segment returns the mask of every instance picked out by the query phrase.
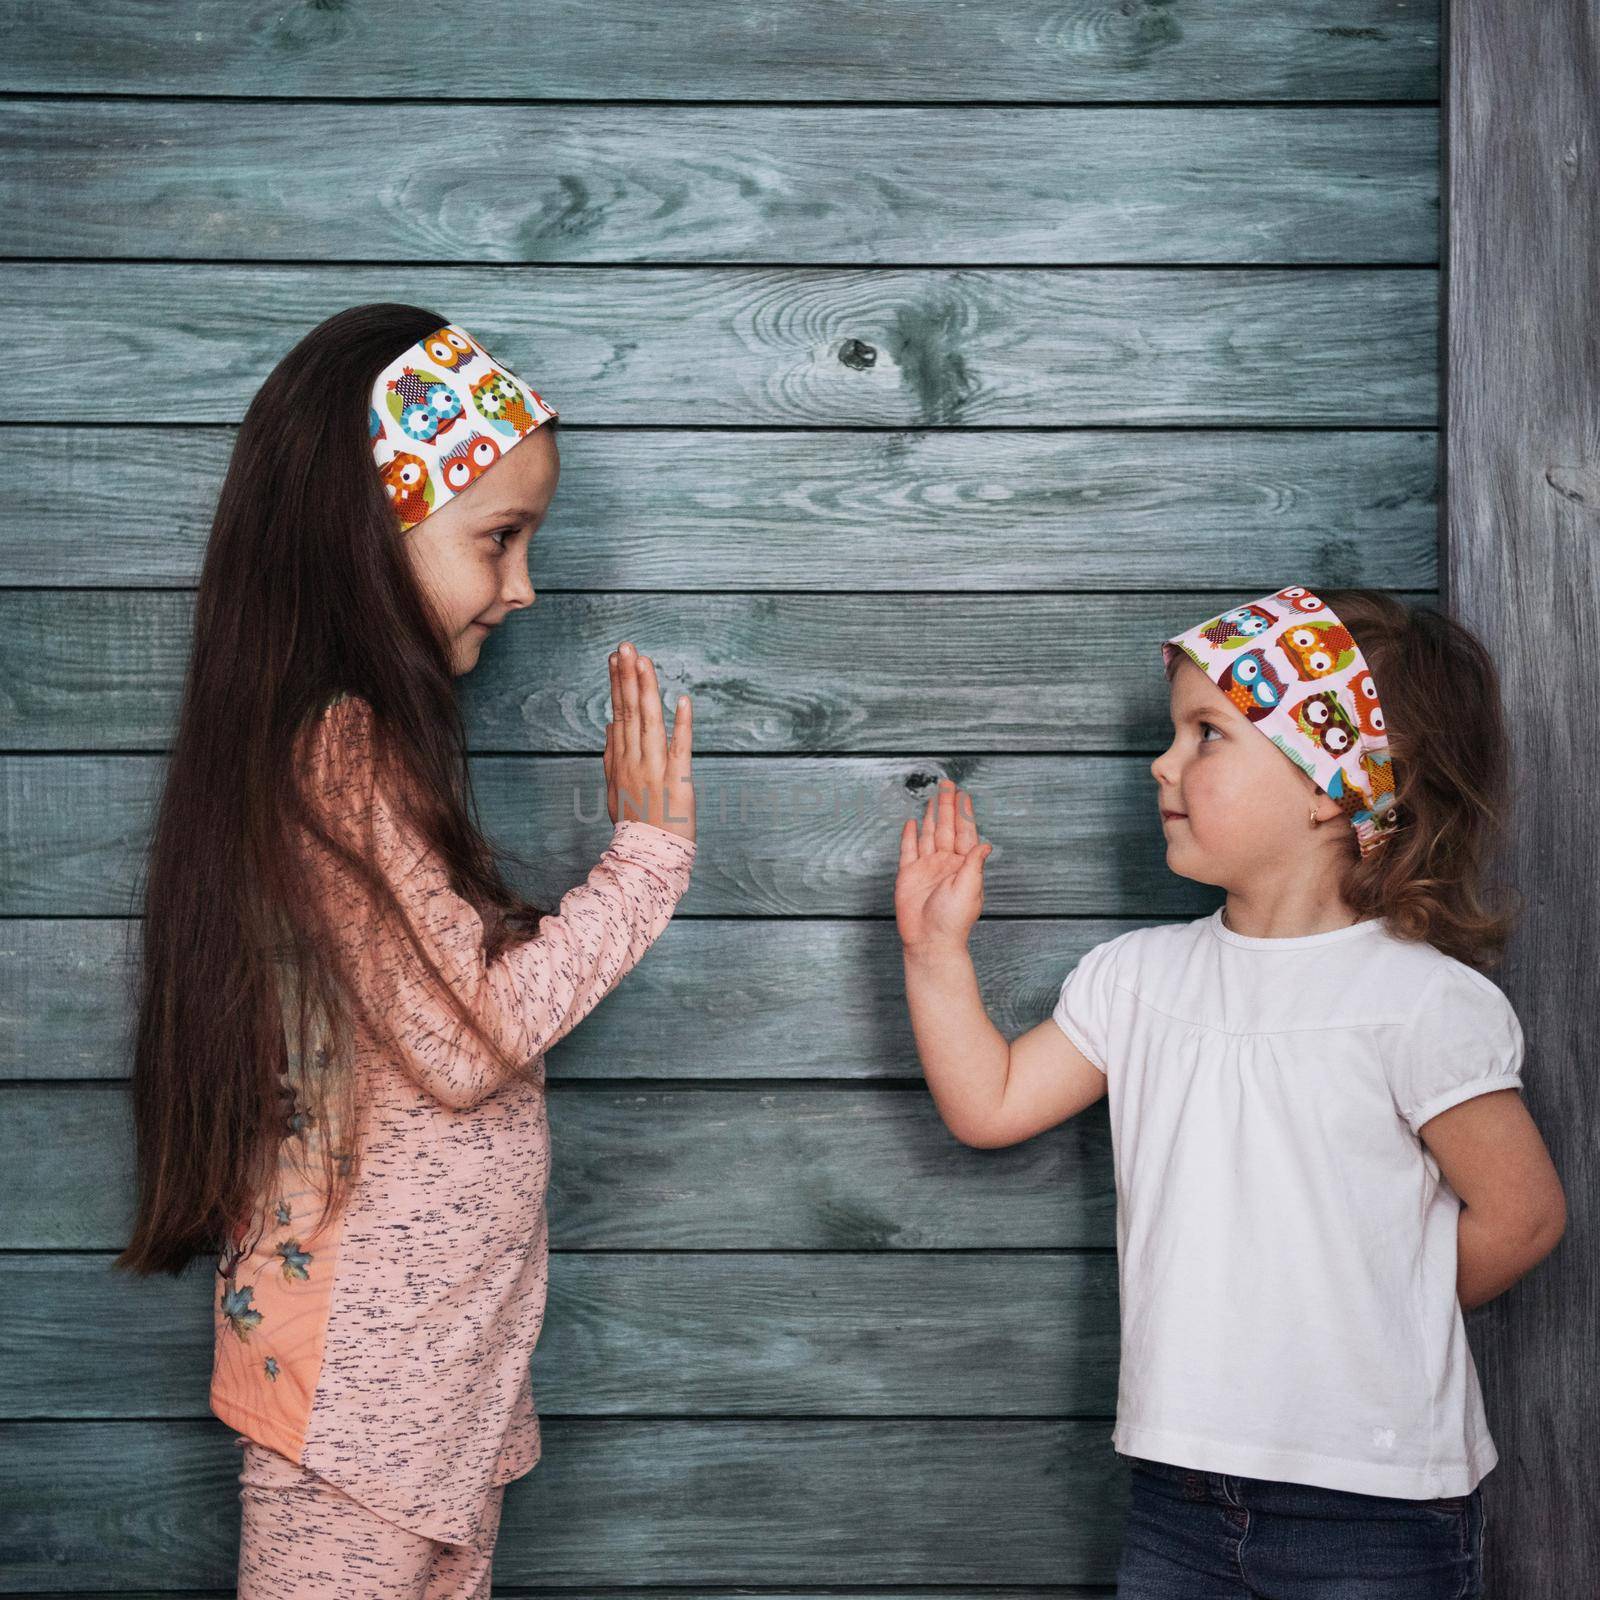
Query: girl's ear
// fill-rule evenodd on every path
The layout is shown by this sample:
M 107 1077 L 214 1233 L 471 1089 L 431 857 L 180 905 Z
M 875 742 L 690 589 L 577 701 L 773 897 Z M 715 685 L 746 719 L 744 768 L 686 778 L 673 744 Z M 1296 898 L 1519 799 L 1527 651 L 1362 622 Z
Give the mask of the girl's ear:
M 1331 821 L 1344 815 L 1343 807 L 1323 790 L 1313 787 L 1311 793 L 1310 815 L 1318 823 Z

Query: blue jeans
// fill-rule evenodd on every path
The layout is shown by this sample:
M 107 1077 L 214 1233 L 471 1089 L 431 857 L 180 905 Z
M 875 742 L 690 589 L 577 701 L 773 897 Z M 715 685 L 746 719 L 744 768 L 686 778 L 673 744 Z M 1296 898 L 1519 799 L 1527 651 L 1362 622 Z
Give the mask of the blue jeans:
M 1484 1523 L 1481 1485 L 1465 1496 L 1432 1499 L 1393 1498 L 1303 1484 L 1229 1475 L 1128 1456 L 1132 1489 L 1117 1580 L 1116 1600 L 1467 1600 L 1482 1596 L 1482 1539 Z

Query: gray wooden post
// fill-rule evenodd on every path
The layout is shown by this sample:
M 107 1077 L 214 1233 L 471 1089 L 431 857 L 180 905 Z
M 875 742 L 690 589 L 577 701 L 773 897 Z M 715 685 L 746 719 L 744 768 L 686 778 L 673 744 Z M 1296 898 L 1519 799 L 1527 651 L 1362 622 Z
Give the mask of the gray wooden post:
M 1456 0 L 1445 45 L 1446 317 L 1442 594 L 1450 609 L 1483 636 L 1501 665 L 1518 780 L 1508 873 L 1525 892 L 1527 911 L 1500 979 L 1517 1008 L 1529 1040 L 1526 1100 L 1550 1147 L 1568 1195 L 1569 1230 L 1551 1259 L 1468 1320 L 1501 1462 L 1485 1482 L 1489 1600 L 1537 1600 L 1591 1593 L 1600 1564 L 1600 1514 L 1593 1477 L 1600 1430 L 1600 1271 L 1596 1237 L 1600 1061 L 1593 1028 L 1600 1010 L 1600 873 L 1595 845 L 1600 664 L 1593 650 L 1600 596 L 1600 30 L 1597 0 Z

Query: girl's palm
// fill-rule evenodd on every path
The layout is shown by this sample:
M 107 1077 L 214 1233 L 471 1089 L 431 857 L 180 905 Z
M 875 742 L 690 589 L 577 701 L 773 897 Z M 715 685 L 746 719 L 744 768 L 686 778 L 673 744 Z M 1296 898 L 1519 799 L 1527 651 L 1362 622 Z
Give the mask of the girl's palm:
M 993 847 L 978 837 L 970 796 L 948 779 L 941 779 L 936 796 L 930 797 L 919 832 L 916 822 L 908 817 L 901 830 L 899 867 L 895 887 L 895 905 L 898 930 L 905 946 L 964 944 L 981 911 L 983 896 L 982 867 Z
M 695 800 L 691 777 L 692 715 L 689 696 L 680 696 L 669 744 L 666 738 L 661 694 L 652 663 L 625 644 L 609 656 L 612 720 L 606 723 L 603 763 L 607 786 L 608 811 L 612 820 L 642 820 L 692 841 L 695 837 Z

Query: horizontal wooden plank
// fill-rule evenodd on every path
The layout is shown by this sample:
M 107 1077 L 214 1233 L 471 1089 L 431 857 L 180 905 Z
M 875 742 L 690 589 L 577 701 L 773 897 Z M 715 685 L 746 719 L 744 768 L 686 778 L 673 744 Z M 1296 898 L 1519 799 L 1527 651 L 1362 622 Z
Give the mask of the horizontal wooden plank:
M 1126 1473 L 1103 1421 L 951 1420 L 791 1420 L 669 1421 L 569 1419 L 551 1422 L 538 1465 L 507 1489 L 495 1561 L 495 1584 L 538 1583 L 542 1588 L 665 1583 L 867 1585 L 1107 1582 L 1113 1575 L 1126 1503 Z M 7 1506 L 7 1537 L 0 1549 L 0 1589 L 60 1585 L 64 1573 L 83 1590 L 229 1583 L 237 1558 L 239 1453 L 229 1430 L 208 1421 L 10 1424 L 0 1432 L 0 1504 Z
M 985 909 L 991 915 L 1196 916 L 1219 904 L 1219 892 L 1168 872 L 1147 755 L 977 755 L 694 757 L 698 850 L 692 881 L 678 912 L 698 916 L 890 916 L 900 832 L 907 817 L 919 818 L 943 776 L 972 792 L 980 831 L 995 847 L 985 866 Z M 129 916 L 142 909 L 137 889 L 167 760 L 163 755 L 0 755 L 0 817 L 13 848 L 0 861 L 0 916 Z M 546 909 L 587 872 L 610 838 L 602 760 L 596 756 L 482 756 L 471 759 L 472 783 L 486 831 L 513 856 L 511 880 Z
M 1436 107 L 1024 108 L 584 107 L 48 100 L 0 102 L 0 205 L 14 229 L 7 249 L 12 256 L 304 261 L 933 263 L 953 264 L 1433 262 L 1438 256 L 1438 115 Z M 352 168 L 372 176 L 360 186 L 346 181 Z
M 1431 589 L 1437 584 L 1437 434 L 1430 432 L 897 431 L 893 432 L 562 429 L 560 489 L 533 543 L 533 578 L 541 594 L 565 589 L 1052 590 L 1228 588 L 1256 583 L 1265 569 L 1300 573 L 1308 583 Z M 232 427 L 16 426 L 0 431 L 0 585 L 186 587 L 196 581 L 215 503 L 236 435 Z
M 787 1086 L 658 1089 L 551 1083 L 548 1091 L 554 1148 L 549 1203 L 552 1242 L 568 1249 L 870 1250 L 1107 1248 L 1114 1240 L 1115 1197 L 1105 1099 L 1058 1127 L 1009 1149 L 977 1150 L 954 1140 L 923 1087 Z M 120 1249 L 132 1201 L 130 1107 L 121 1085 L 0 1086 L 0 1250 Z M 692 1027 L 657 1040 L 662 1051 L 692 1050 Z
M 1117 1351 L 1116 1260 L 1111 1252 L 793 1254 L 558 1252 L 534 1375 L 544 1415 L 717 1414 L 1113 1415 Z M 3 1259 L 10 1290 L 0 1314 L 0 1417 L 197 1417 L 205 1415 L 214 1287 L 209 1263 L 182 1279 L 131 1279 L 95 1255 L 13 1254 Z
M 919 1080 L 921 1073 L 905 1007 L 888 999 L 904 992 L 900 939 L 890 918 L 752 921 L 682 917 L 606 1000 L 548 1054 L 550 1081 L 600 1079 L 760 1079 Z M 99 1080 L 124 1078 L 131 1068 L 126 1053 L 140 926 L 138 920 L 0 919 L 0 1079 Z M 969 941 L 986 1005 L 997 1027 L 1011 1037 L 1047 1017 L 1067 973 L 1089 948 L 1141 924 L 1136 919 L 980 919 Z M 664 1053 L 657 1041 L 692 1026 L 693 1051 Z M 714 991 L 706 975 L 721 975 Z
M 531 1374 L 541 1416 L 732 1415 L 1114 1416 L 1119 1343 L 1115 1253 L 878 1252 L 862 1254 L 556 1252 L 547 1308 Z M 179 1278 L 132 1279 L 100 1255 L 17 1254 L 0 1258 L 8 1289 L 0 1310 L 0 1418 L 199 1418 L 207 1416 L 217 1275 L 208 1261 Z
M 381 96 L 460 99 L 943 100 L 1113 100 L 1437 98 L 1440 8 L 1435 0 L 1220 0 L 1176 9 L 1158 0 L 1107 7 L 1101 0 L 1011 0 L 1003 7 L 954 6 L 943 0 L 896 0 L 891 28 L 874 0 L 674 0 L 670 26 L 662 26 L 660 0 L 540 0 L 535 27 L 519 5 L 473 12 L 471 72 L 459 71 L 460 8 L 408 6 L 401 0 L 369 0 L 358 8 L 284 8 L 279 0 L 167 0 L 157 8 L 136 0 L 102 0 L 86 13 L 23 0 L 13 6 L 0 87 L 22 92 L 186 94 Z
M 1047 1588 L 1008 1587 L 1005 1600 L 1113 1600 L 1115 1588 L 1100 1585 L 1052 1584 Z M 927 1600 L 925 1591 L 883 1589 L 859 1592 L 836 1586 L 826 1592 L 826 1600 Z M 584 1585 L 584 1593 L 591 1600 L 638 1600 L 637 1589 L 609 1589 L 600 1585 Z M 18 1600 L 71 1600 L 70 1591 L 9 1590 L 0 1579 L 0 1593 L 14 1594 Z M 825 1600 L 822 1595 L 761 1586 L 759 1600 Z M 235 1600 L 236 1588 L 225 1589 L 183 1589 L 184 1600 Z M 172 1590 L 117 1590 L 118 1600 L 171 1600 Z M 720 1591 L 699 1591 L 679 1587 L 672 1590 L 672 1600 L 725 1600 Z M 494 1583 L 494 1596 L 547 1594 L 543 1587 Z M 991 1591 L 975 1587 L 968 1590 L 953 1588 L 941 1590 L 941 1600 L 977 1600 Z
M 980 745 L 987 752 L 1160 750 L 1172 735 L 1160 640 L 1302 573 L 1268 575 L 1266 561 L 1249 591 L 1144 595 L 867 596 L 835 595 L 551 595 L 512 620 L 486 645 L 462 697 L 474 749 L 549 754 L 603 751 L 611 703 L 606 653 L 627 638 L 651 656 L 668 706 L 683 692 L 693 699 L 697 754 L 826 754 Z M 170 744 L 191 648 L 192 596 L 141 591 L 0 590 L 0 679 L 14 685 L 0 735 L 11 749 L 141 750 Z
M 1436 422 L 1438 275 L 1435 269 L 936 269 L 235 266 L 140 263 L 14 263 L 0 266 L 0 311 L 41 347 L 72 351 L 72 382 L 13 383 L 0 389 L 0 422 L 233 422 L 283 353 L 326 316 L 354 304 L 390 299 L 418 303 L 462 323 L 574 423 L 796 426 L 1280 424 L 1430 427 Z
M 857 1592 L 841 1587 L 830 1588 L 824 1595 L 761 1586 L 759 1600 L 927 1600 L 926 1591 L 885 1589 Z M 1052 1584 L 1047 1588 L 1008 1587 L 1005 1600 L 1113 1600 L 1115 1588 L 1100 1585 Z M 593 1584 L 583 1586 L 587 1600 L 639 1600 L 637 1589 L 611 1589 Z M 0 1593 L 14 1594 L 18 1600 L 71 1600 L 70 1591 L 9 1590 L 0 1579 Z M 235 1600 L 236 1588 L 225 1589 L 183 1589 L 184 1600 Z M 941 1600 L 986 1600 L 991 1591 L 977 1586 L 966 1590 L 956 1587 L 940 1590 Z M 118 1600 L 171 1600 L 172 1590 L 117 1590 Z M 671 1600 L 726 1600 L 720 1591 L 699 1591 L 678 1587 L 671 1590 Z M 504 1585 L 495 1581 L 493 1592 L 496 1597 L 548 1593 L 542 1586 Z M 496 1571 L 500 1571 L 498 1549 Z

